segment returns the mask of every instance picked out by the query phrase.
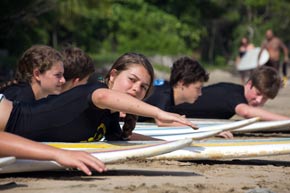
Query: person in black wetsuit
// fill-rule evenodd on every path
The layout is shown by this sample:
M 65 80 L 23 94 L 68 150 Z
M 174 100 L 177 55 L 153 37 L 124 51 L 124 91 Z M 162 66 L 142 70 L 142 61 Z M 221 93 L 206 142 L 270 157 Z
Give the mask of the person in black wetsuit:
M 209 76 L 205 69 L 200 65 L 198 61 L 188 57 L 181 57 L 173 63 L 170 76 L 170 81 L 168 82 L 165 81 L 163 85 L 154 86 L 153 93 L 144 101 L 149 104 L 153 105 L 166 111 L 170 111 L 175 106 L 185 102 L 190 103 L 194 103 L 197 98 L 201 95 L 201 89 L 204 82 L 208 81 Z M 145 117 L 139 117 L 138 121 L 149 121 L 152 119 Z M 155 122 L 160 126 L 165 126 L 169 124 L 167 124 L 157 121 Z M 170 124 L 171 127 L 174 124 Z
M 35 142 L 16 135 L 11 134 L 0 130 L 0 157 L 7 156 L 13 156 L 17 158 L 23 159 L 44 160 L 48 161 L 53 160 L 63 166 L 76 168 L 81 170 L 88 175 L 92 174 L 90 170 L 94 169 L 99 172 L 107 171 L 105 165 L 99 160 L 87 152 L 79 151 L 73 151 L 56 148 L 45 144 Z M 0 115 L 0 124 L 2 130 L 3 125 L 4 127 L 3 123 L 7 122 L 5 115 L 3 116 Z M 1 105 L 3 99 L 4 100 L 4 94 L 0 94 L 0 108 L 2 112 L 6 105 Z
M 89 77 L 95 70 L 93 61 L 85 52 L 78 48 L 69 46 L 63 49 L 61 53 L 50 47 L 37 45 L 27 50 L 23 55 L 18 64 L 16 76 L 14 80 L 9 82 L 14 82 L 13 84 L 7 85 L 2 87 L 1 91 L 7 99 L 27 102 L 31 102 L 46 97 L 50 94 L 58 94 L 79 85 L 86 84 Z M 42 75 L 41 81 L 36 81 L 38 69 L 42 69 L 45 68 L 48 70 L 43 71 L 41 77 Z M 63 62 L 63 66 L 59 66 L 55 65 L 56 59 L 60 60 L 57 62 Z M 59 73 L 56 69 L 60 69 Z
M 1 86 L 0 93 L 3 93 L 7 99 L 11 100 L 15 100 L 27 102 L 32 102 L 39 99 L 46 97 L 50 94 L 60 94 L 62 90 L 62 86 L 65 82 L 63 75 L 64 71 L 63 62 L 63 58 L 60 52 L 51 47 L 44 45 L 34 45 L 25 51 L 18 62 L 16 69 L 15 76 L 14 80 L 8 82 Z
M 130 132 L 125 135 L 119 125 L 119 111 L 126 113 L 152 117 L 156 118 L 163 122 L 176 122 L 193 127 L 195 127 L 192 123 L 180 115 L 166 112 L 158 108 L 147 104 L 141 101 L 148 93 L 152 84 L 154 75 L 152 65 L 143 55 L 135 53 L 126 53 L 116 60 L 109 72 L 106 78 L 107 84 L 99 83 L 81 85 L 67 91 L 59 95 L 50 95 L 47 97 L 30 104 L 19 102 L 12 102 L 4 98 L 0 106 L 1 113 L 0 116 L 0 130 L 4 130 L 31 139 L 38 141 L 59 141 L 68 142 L 95 141 L 99 140 L 104 136 L 110 140 L 119 140 L 130 137 Z
M 259 107 L 264 105 L 268 99 L 274 99 L 278 93 L 281 86 L 281 81 L 278 71 L 270 67 L 259 67 L 253 71 L 249 79 L 244 86 L 232 83 L 220 83 L 204 87 L 202 90 L 203 95 L 193 104 L 181 104 L 175 107 L 172 112 L 185 114 L 188 118 L 202 118 L 225 119 L 229 119 L 236 114 L 244 118 L 259 117 L 263 120 L 279 120 L 290 119 L 289 117 L 270 112 Z

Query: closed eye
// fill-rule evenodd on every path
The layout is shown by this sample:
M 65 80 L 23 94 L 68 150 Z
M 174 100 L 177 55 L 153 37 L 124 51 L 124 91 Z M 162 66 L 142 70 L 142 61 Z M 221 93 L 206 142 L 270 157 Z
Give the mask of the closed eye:
M 63 77 L 63 73 L 58 73 L 54 75 L 56 76 L 54 77 L 58 77 L 56 78 L 61 79 Z

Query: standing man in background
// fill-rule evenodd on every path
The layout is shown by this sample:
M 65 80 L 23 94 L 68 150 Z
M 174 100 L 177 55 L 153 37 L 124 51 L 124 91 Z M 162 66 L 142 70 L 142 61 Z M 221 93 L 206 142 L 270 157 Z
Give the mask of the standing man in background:
M 289 59 L 288 56 L 288 49 L 282 40 L 274 35 L 272 29 L 268 29 L 266 32 L 265 36 L 266 38 L 263 42 L 261 46 L 261 50 L 258 56 L 258 62 L 261 55 L 261 53 L 265 48 L 269 53 L 270 57 L 268 62 L 264 65 L 269 66 L 274 68 L 279 72 L 280 70 L 280 59 L 281 49 L 283 52 L 283 61 L 282 65 L 283 65 L 282 69 L 283 73 L 283 85 L 285 86 L 287 82 L 287 64 Z M 260 66 L 260 64 L 257 65 Z

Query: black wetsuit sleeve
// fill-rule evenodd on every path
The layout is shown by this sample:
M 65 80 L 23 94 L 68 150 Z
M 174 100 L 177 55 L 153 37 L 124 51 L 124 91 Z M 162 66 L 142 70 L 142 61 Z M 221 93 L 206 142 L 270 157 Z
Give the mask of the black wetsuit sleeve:
M 33 102 L 35 101 L 35 97 L 32 89 L 30 85 L 31 84 L 25 83 L 19 83 L 17 84 L 13 84 L 4 88 L 4 89 L 0 92 L 4 94 L 6 99 L 13 101 L 19 101 L 28 103 Z
M 87 112 L 93 111 L 101 116 L 102 112 L 107 112 L 92 105 L 91 96 L 94 90 L 101 88 L 106 88 L 106 85 L 100 84 L 92 84 L 90 85 L 78 86 L 60 95 L 53 95 L 30 104 L 18 102 L 14 103 L 12 111 L 6 127 L 6 131 L 21 135 L 22 136 L 39 141 L 57 139 L 62 139 L 60 138 L 52 138 L 57 134 L 66 140 L 66 136 L 71 139 L 75 140 L 82 140 L 79 133 L 86 131 L 85 129 L 90 127 L 89 120 L 89 116 Z M 74 131 L 72 127 L 76 127 Z M 94 117 L 98 118 L 96 114 Z
M 186 117 L 191 118 L 201 118 L 224 119 L 228 119 L 235 115 L 235 109 L 237 105 L 243 103 L 247 103 L 247 102 L 244 96 L 244 87 L 230 83 L 220 83 L 218 84 L 212 85 L 202 88 L 202 96 L 199 97 L 195 103 L 191 104 L 185 103 L 178 105 L 171 109 L 171 112 L 173 112 L 186 115 Z

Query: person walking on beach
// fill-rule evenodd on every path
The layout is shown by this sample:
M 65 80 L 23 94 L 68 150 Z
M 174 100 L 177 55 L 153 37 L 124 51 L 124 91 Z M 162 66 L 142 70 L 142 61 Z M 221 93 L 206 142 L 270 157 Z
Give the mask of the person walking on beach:
M 251 50 L 255 48 L 254 44 L 250 43 L 248 38 L 247 37 L 243 37 L 240 42 L 239 53 L 238 57 L 236 59 L 236 66 L 238 66 L 241 60 L 249 50 Z M 243 71 L 239 71 L 240 77 L 241 75 L 241 80 L 242 84 L 244 84 L 246 80 L 246 76 L 247 78 L 252 70 L 241 70 Z
M 269 61 L 264 65 L 269 66 L 275 68 L 279 73 L 280 71 L 280 61 L 281 49 L 283 52 L 282 70 L 283 72 L 283 80 L 284 86 L 287 82 L 287 65 L 289 60 L 288 55 L 288 49 L 282 40 L 276 36 L 274 34 L 272 30 L 273 29 L 268 29 L 265 34 L 265 39 L 262 44 L 261 46 L 261 50 L 258 57 L 258 62 L 264 48 L 265 49 L 268 51 L 268 52 L 270 56 Z M 260 64 L 257 65 L 260 66 Z

